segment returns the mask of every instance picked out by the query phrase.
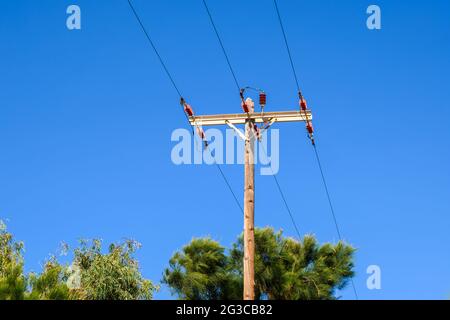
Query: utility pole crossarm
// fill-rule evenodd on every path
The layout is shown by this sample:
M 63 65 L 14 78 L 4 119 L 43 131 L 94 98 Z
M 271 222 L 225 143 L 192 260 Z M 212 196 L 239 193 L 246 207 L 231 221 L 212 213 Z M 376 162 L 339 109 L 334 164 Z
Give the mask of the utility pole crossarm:
M 268 121 L 281 122 L 303 122 L 312 120 L 312 115 L 310 110 L 303 111 L 297 110 L 299 111 L 288 111 L 256 113 L 248 113 L 226 114 L 194 116 L 189 117 L 190 125 L 210 126 L 232 124 L 244 124 L 247 120 L 251 120 L 256 123 L 263 123 Z

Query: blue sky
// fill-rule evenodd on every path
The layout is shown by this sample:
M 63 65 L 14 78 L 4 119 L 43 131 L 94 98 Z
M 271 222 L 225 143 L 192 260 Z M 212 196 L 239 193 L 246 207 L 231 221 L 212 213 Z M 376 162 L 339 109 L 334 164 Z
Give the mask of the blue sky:
M 215 166 L 175 166 L 170 160 L 172 130 L 187 126 L 178 106 L 178 98 L 124 0 L 104 1 L 23 1 L 1 1 L 0 14 L 0 214 L 17 238 L 25 241 L 27 270 L 39 271 L 46 256 L 57 251 L 60 241 L 76 244 L 76 239 L 99 237 L 109 242 L 132 236 L 144 244 L 138 256 L 145 276 L 158 283 L 171 255 L 194 237 L 210 235 L 228 247 L 242 230 L 242 217 Z M 450 295 L 450 200 L 450 111 L 449 107 L 450 5 L 449 1 L 295 1 L 278 0 L 304 94 L 314 112 L 317 142 L 344 239 L 357 247 L 355 284 L 361 299 L 447 299 Z M 133 1 L 183 94 L 200 114 L 236 112 L 240 109 L 237 92 L 201 1 Z M 268 96 L 267 110 L 297 109 L 296 90 L 272 1 L 208 1 L 240 83 L 266 89 Z M 280 165 L 279 180 L 302 233 L 314 233 L 321 242 L 338 241 L 313 153 L 301 124 L 280 124 Z M 256 176 L 256 225 L 280 227 L 289 236 L 296 235 L 271 176 Z M 66 7 L 72 3 L 82 7 L 82 30 L 70 31 L 66 28 Z M 382 30 L 373 32 L 366 28 L 366 7 L 377 3 L 382 9 Z M 382 290 L 366 289 L 366 267 L 373 264 L 382 267 Z M 243 186 L 242 166 L 230 165 L 222 167 L 239 197 Z M 340 293 L 345 300 L 354 298 L 350 287 Z M 163 287 L 156 298 L 171 298 L 168 289 Z

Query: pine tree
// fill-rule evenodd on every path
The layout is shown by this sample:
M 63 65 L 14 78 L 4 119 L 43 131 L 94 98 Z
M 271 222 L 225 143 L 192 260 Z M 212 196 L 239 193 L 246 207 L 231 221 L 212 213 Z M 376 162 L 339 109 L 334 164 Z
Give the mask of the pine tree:
M 217 242 L 209 238 L 194 239 L 186 246 L 182 250 L 182 252 L 178 252 L 169 260 L 169 268 L 165 270 L 164 275 L 163 282 L 169 285 L 174 293 L 181 299 L 194 300 L 206 300 L 229 299 L 232 297 L 238 298 L 238 294 L 239 285 L 237 277 L 232 274 L 229 269 L 230 263 L 229 258 L 225 254 L 225 249 Z
M 353 260 L 354 248 L 342 242 L 333 245 L 329 243 L 319 245 L 314 236 L 307 235 L 300 242 L 291 238 L 284 238 L 281 231 L 276 233 L 272 228 L 256 229 L 255 230 L 255 299 L 321 300 L 319 299 L 336 299 L 336 290 L 344 288 L 353 275 Z M 195 239 L 172 257 L 169 262 L 169 268 L 165 269 L 163 281 L 172 289 L 174 294 L 183 299 L 242 299 L 243 241 L 242 234 L 226 256 L 225 248 L 211 238 Z

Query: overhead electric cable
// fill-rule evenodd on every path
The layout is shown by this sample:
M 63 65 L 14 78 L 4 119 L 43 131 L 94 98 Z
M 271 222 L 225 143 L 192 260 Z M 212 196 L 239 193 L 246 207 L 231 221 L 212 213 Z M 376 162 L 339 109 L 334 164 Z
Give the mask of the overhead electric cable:
M 142 22 L 131 1 L 132 0 L 127 0 L 130 8 L 134 15 L 142 30 L 148 41 L 155 53 L 160 63 L 169 79 L 171 83 L 178 95 L 181 100 L 183 97 L 180 90 L 179 89 L 175 82 L 173 77 L 169 71 L 165 63 L 155 45 L 145 27 Z M 189 118 L 183 109 L 183 114 L 184 114 L 190 126 Z
M 343 241 L 332 202 L 329 190 L 326 181 L 322 166 L 315 142 L 312 139 L 312 143 L 314 150 L 315 154 L 317 163 L 320 171 L 323 185 L 327 196 L 328 202 L 333 219 L 336 231 L 341 242 Z M 300 99 L 302 99 L 302 94 L 300 88 L 298 79 L 294 65 L 292 57 L 284 27 L 282 21 L 277 2 L 277 0 L 273 0 L 278 19 L 282 32 L 287 52 L 289 57 L 290 63 L 295 80 Z M 353 279 L 351 279 L 351 282 L 356 299 L 358 299 L 358 295 L 356 289 Z
M 242 213 L 244 213 L 244 211 L 239 201 L 230 184 L 228 180 L 224 174 L 220 166 L 215 160 L 215 158 L 214 157 L 214 161 L 224 180 L 233 196 L 235 201 L 239 208 Z
M 234 80 L 236 86 L 239 92 L 240 92 L 241 88 L 238 81 L 235 73 L 232 66 L 228 55 L 226 51 L 213 19 L 210 11 L 208 6 L 206 2 L 206 0 L 202 0 L 207 13 L 219 43 L 221 47 L 229 68 Z
M 184 100 L 181 92 L 175 82 L 173 77 L 169 71 L 160 54 L 150 36 L 142 22 L 140 18 L 131 1 L 132 0 L 127 0 L 130 8 L 134 15 L 141 28 L 147 39 L 154 51 L 159 60 L 159 61 L 178 95 L 182 101 Z M 223 179 L 231 193 L 236 203 L 242 212 L 242 207 L 237 198 L 227 178 L 223 172 L 220 166 L 214 158 L 214 161 Z M 187 114 L 186 114 L 183 109 L 183 113 L 192 129 L 192 133 L 194 136 L 193 127 L 190 122 Z
M 330 194 L 328 188 L 319 156 L 316 145 L 315 143 L 313 146 L 317 162 L 320 172 L 324 188 L 325 189 L 328 202 L 333 218 L 335 225 L 335 226 L 339 239 L 342 240 L 342 238 L 340 230 L 335 213 Z
M 285 207 L 290 217 L 292 223 L 300 241 L 301 241 L 301 235 L 298 227 L 294 217 L 288 204 L 285 196 L 282 190 L 279 182 L 276 175 L 271 167 L 269 167 L 270 169 L 275 182 L 278 190 L 285 205 Z M 267 153 L 262 143 L 258 144 L 260 145 L 267 159 Z
M 326 192 L 327 197 L 329 206 L 331 211 L 335 226 L 338 236 L 341 241 L 343 241 L 338 223 L 334 209 L 331 199 L 330 193 L 328 189 L 327 183 L 325 177 L 322 166 L 318 151 L 317 150 L 316 144 L 313 144 L 313 146 L 317 162 L 320 172 L 324 188 Z M 358 300 L 358 294 L 353 279 L 351 279 L 351 282 L 354 293 L 356 300 Z
M 288 43 L 287 38 L 281 16 L 279 10 L 278 5 L 276 0 L 274 0 L 274 3 L 278 19 L 280 25 L 284 40 L 288 55 L 291 67 L 294 77 L 298 92 L 301 93 L 301 92 L 297 75 L 294 65 L 292 57 L 290 48 Z

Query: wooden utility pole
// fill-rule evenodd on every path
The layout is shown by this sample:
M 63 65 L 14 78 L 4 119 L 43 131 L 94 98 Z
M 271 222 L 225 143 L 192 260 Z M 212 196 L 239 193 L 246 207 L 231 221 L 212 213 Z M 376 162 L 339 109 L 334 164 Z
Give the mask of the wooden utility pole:
M 255 198 L 254 181 L 254 147 L 255 135 L 253 132 L 254 121 L 250 118 L 246 120 L 245 127 L 245 135 L 244 174 L 244 258 L 243 262 L 244 282 L 244 292 L 243 296 L 244 300 L 254 300 L 254 255 L 255 251 L 254 234 L 254 202 Z M 254 105 L 249 103 L 252 114 L 254 111 Z
M 243 300 L 254 300 L 255 296 L 254 288 L 255 284 L 254 275 L 254 262 L 255 250 L 254 227 L 254 214 L 255 196 L 254 173 L 255 162 L 254 153 L 254 145 L 255 141 L 254 126 L 255 123 L 264 123 L 269 126 L 275 122 L 289 122 L 312 121 L 312 116 L 310 110 L 302 111 L 262 112 L 254 113 L 254 104 L 251 99 L 247 99 L 246 103 L 249 108 L 249 113 L 227 114 L 196 116 L 190 116 L 189 120 L 192 126 L 206 126 L 227 125 L 235 131 L 245 141 L 244 166 L 244 254 L 243 265 L 244 269 L 243 278 L 244 287 Z M 238 124 L 245 124 L 245 134 L 243 134 L 235 125 Z

